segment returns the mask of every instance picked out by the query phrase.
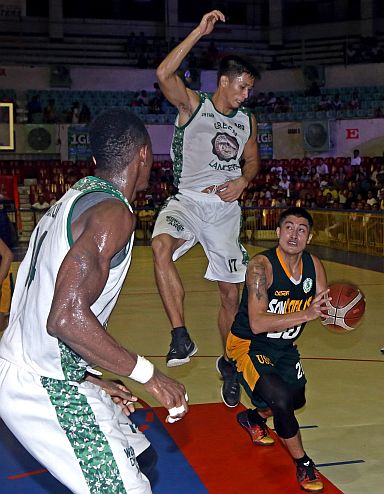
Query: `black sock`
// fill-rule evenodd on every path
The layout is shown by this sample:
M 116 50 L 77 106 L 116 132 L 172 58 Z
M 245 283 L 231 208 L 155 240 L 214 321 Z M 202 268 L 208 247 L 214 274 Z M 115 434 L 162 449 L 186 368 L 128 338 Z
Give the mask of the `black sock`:
M 172 336 L 176 336 L 176 332 L 178 337 L 182 335 L 187 334 L 187 330 L 185 326 L 179 326 L 181 327 L 177 327 L 173 328 L 171 332 Z
M 266 419 L 260 416 L 260 415 L 257 410 L 258 409 L 249 409 L 248 412 L 248 419 L 251 425 L 263 425 L 266 423 Z
M 303 464 L 308 462 L 312 462 L 311 457 L 310 459 L 306 453 L 305 453 L 303 457 L 299 459 L 296 459 L 294 460 L 297 466 L 303 465 Z

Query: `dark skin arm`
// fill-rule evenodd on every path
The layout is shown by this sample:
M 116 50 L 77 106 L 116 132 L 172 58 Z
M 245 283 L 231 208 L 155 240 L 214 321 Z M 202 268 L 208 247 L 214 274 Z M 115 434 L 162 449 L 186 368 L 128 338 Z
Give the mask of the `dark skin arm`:
M 326 280 L 325 271 L 320 261 L 313 256 L 315 265 L 317 281 L 316 291 L 316 295 L 307 309 L 297 312 L 281 314 L 268 313 L 268 298 L 267 289 L 272 283 L 272 267 L 268 259 L 264 256 L 257 255 L 250 260 L 247 270 L 246 281 L 248 292 L 248 310 L 249 322 L 252 332 L 256 334 L 266 332 L 280 332 L 292 327 L 315 319 L 320 316 L 325 314 L 327 309 L 327 294 L 328 292 Z
M 54 296 L 47 324 L 48 333 L 61 340 L 81 356 L 84 360 L 121 376 L 130 376 L 136 364 L 137 355 L 121 346 L 115 339 L 106 332 L 93 313 L 90 308 L 100 295 L 108 278 L 110 262 L 113 256 L 126 245 L 135 227 L 135 216 L 119 201 L 111 199 L 90 208 L 82 214 L 72 226 L 74 244 L 64 258 L 57 277 Z M 156 369 L 153 376 L 144 386 L 165 408 L 184 406 L 185 411 L 189 410 L 185 398 L 185 389 L 183 385 L 167 377 Z

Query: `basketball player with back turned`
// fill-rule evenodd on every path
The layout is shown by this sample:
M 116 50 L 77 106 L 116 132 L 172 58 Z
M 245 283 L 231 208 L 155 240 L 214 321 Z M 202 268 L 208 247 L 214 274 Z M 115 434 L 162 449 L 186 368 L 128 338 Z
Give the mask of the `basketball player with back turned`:
M 318 258 L 304 250 L 310 241 L 313 222 L 311 215 L 304 208 L 292 207 L 281 213 L 277 229 L 278 246 L 253 257 L 249 263 L 241 303 L 227 342 L 227 355 L 235 363 L 240 381 L 255 407 L 238 414 L 237 419 L 240 425 L 248 431 L 255 445 L 272 446 L 274 442 L 267 429 L 266 419 L 273 415 L 275 430 L 296 463 L 298 483 L 303 490 L 309 492 L 322 492 L 323 484 L 315 466 L 304 450 L 296 417 L 294 411 L 305 404 L 305 389 L 306 379 L 295 342 L 302 332 L 306 323 L 327 313 L 328 290 L 324 267 Z
M 184 310 L 184 289 L 174 262 L 199 242 L 203 248 L 208 260 L 208 267 L 204 278 L 217 282 L 220 299 L 218 325 L 224 348 L 228 333 L 238 309 L 239 297 L 239 284 L 244 281 L 247 259 L 247 254 L 239 242 L 241 211 L 237 200 L 257 172 L 258 160 L 255 117 L 243 105 L 253 88 L 256 72 L 253 66 L 238 56 L 232 55 L 225 57 L 220 61 L 217 79 L 218 85 L 213 95 L 190 90 L 176 73 L 190 51 L 201 38 L 211 33 L 217 22 L 226 21 L 222 12 L 215 10 L 204 15 L 199 25 L 177 46 L 170 52 L 157 69 L 157 75 L 163 94 L 178 110 L 171 152 L 174 165 L 174 175 L 178 193 L 168 201 L 159 214 L 154 229 L 152 242 L 156 281 L 161 298 L 172 327 L 172 339 L 166 359 L 168 367 L 186 364 L 197 351 L 197 346 L 190 336 L 185 325 Z M 235 407 L 239 402 L 240 388 L 233 367 L 228 362 L 225 353 L 217 361 L 217 367 L 223 379 L 222 397 L 226 406 Z
M 152 161 L 151 143 L 147 130 L 139 118 L 124 109 L 112 109 L 97 116 L 90 128 L 90 143 L 96 165 L 95 176 L 85 177 L 71 187 L 61 199 L 46 212 L 33 231 L 27 252 L 19 268 L 10 314 L 10 322 L 0 342 L 0 416 L 8 427 L 30 453 L 74 494 L 108 493 L 123 494 L 148 494 L 152 492 L 148 477 L 153 469 L 155 456 L 145 436 L 137 430 L 126 415 L 132 411 L 132 395 L 126 388 L 100 378 L 94 365 L 141 383 L 146 390 L 173 414 L 175 421 L 188 411 L 184 386 L 155 369 L 150 361 L 123 347 L 106 331 L 107 323 L 118 298 L 131 262 L 134 235 L 135 219 L 130 203 L 134 201 L 137 192 L 147 187 Z

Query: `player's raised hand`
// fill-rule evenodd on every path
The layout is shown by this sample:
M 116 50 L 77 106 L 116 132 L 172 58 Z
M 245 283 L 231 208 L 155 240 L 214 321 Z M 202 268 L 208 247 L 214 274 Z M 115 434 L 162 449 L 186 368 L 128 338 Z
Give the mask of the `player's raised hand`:
M 156 368 L 152 377 L 148 382 L 144 384 L 144 388 L 160 403 L 167 409 L 174 422 L 175 421 L 183 417 L 188 411 L 188 399 L 184 385 L 170 378 L 162 373 Z
M 225 17 L 223 13 L 218 10 L 214 10 L 204 15 L 198 27 L 202 36 L 203 35 L 204 36 L 210 34 L 213 30 L 215 25 L 218 20 L 225 22 Z

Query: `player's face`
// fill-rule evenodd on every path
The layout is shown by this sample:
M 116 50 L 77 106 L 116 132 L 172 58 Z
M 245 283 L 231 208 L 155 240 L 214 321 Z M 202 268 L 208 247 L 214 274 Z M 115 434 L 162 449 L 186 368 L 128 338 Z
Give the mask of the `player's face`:
M 279 240 L 279 247 L 287 253 L 290 254 L 298 254 L 302 252 L 310 241 L 312 237 L 308 220 L 304 218 L 291 215 L 284 220 L 281 226 L 277 228 L 277 233 Z
M 239 76 L 232 78 L 234 79 L 225 78 L 226 86 L 226 94 L 228 102 L 229 107 L 233 109 L 239 108 L 249 97 L 254 84 L 255 79 L 251 75 L 244 73 Z

